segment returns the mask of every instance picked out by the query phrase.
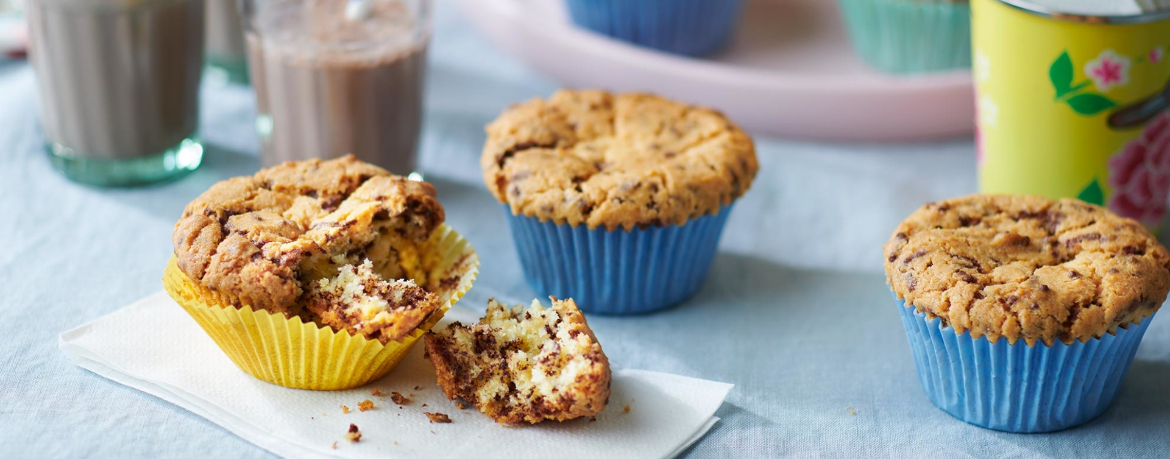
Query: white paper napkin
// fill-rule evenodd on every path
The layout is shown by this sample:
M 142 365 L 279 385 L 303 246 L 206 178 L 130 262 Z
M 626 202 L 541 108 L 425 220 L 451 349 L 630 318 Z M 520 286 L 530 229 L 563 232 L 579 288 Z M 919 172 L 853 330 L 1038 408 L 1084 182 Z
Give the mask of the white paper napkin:
M 162 398 L 206 418 L 258 446 L 285 457 L 553 457 L 562 458 L 673 457 L 703 436 L 719 420 L 712 415 L 733 387 L 727 384 L 641 370 L 615 370 L 609 406 L 593 422 L 586 419 L 521 427 L 500 426 L 474 409 L 461 410 L 445 398 L 435 383 L 434 369 L 422 357 L 422 346 L 417 346 L 401 365 L 387 377 L 358 389 L 332 392 L 289 389 L 259 381 L 239 370 L 178 305 L 162 292 L 60 335 L 60 347 L 77 365 L 112 380 Z M 467 308 L 454 307 L 439 326 L 451 321 L 474 322 L 478 315 Z M 440 412 L 451 416 L 452 424 L 431 424 L 423 412 Z M 351 422 L 362 430 L 361 442 L 351 443 L 343 438 Z M 394 390 L 412 399 L 400 408 L 388 396 Z M 373 400 L 375 409 L 359 412 L 359 401 Z M 380 397 L 371 394 L 374 388 L 387 395 Z M 350 414 L 343 414 L 341 405 L 349 406 Z

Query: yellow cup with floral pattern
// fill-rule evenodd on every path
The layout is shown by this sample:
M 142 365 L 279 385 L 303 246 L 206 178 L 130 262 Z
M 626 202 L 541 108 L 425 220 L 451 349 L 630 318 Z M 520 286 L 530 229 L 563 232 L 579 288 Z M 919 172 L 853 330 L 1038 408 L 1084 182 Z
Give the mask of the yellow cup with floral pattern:
M 1136 219 L 1154 230 L 1159 228 L 1166 215 L 1170 186 L 1170 11 L 1135 7 L 1133 11 L 1123 11 L 1115 1 L 1077 2 L 1078 11 L 1061 11 L 1068 4 L 1052 0 L 972 0 L 973 60 L 978 126 L 976 135 L 981 192 L 1035 194 L 1051 198 L 1076 197 L 1094 204 L 1105 205 L 1122 215 Z

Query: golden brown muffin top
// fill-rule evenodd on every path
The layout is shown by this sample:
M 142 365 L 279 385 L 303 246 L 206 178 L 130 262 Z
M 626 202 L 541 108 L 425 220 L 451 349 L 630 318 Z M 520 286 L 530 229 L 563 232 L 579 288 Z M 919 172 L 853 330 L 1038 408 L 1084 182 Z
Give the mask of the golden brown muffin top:
M 232 295 L 251 306 L 292 316 L 301 313 L 301 306 L 297 301 L 303 292 L 303 284 L 335 273 L 340 264 L 356 264 L 367 258 L 373 259 L 375 271 L 387 278 L 405 277 L 387 241 L 423 242 L 444 220 L 443 208 L 435 198 L 434 186 L 393 175 L 382 169 L 348 156 L 328 161 L 314 160 L 286 163 L 263 170 L 251 177 L 238 177 L 219 182 L 187 205 L 173 232 L 174 251 L 179 268 L 195 281 L 214 291 Z
M 513 213 L 573 225 L 585 224 L 591 229 L 603 226 L 608 229 L 685 224 L 688 220 L 715 213 L 747 191 L 759 168 L 752 140 L 744 131 L 715 110 L 678 103 L 650 94 L 613 94 L 601 91 L 564 91 L 553 94 L 549 99 L 533 99 L 509 108 L 487 127 L 487 140 L 480 160 L 486 185 L 499 201 L 509 205 Z
M 884 248 L 886 277 L 897 297 L 931 317 L 938 317 L 958 333 L 970 331 L 973 337 L 987 336 L 993 342 L 1003 337 L 1013 343 L 1022 338 L 1030 345 L 1040 340 L 1044 343 L 1086 341 L 1149 317 L 1160 307 L 1170 289 L 1170 254 L 1147 230 L 1134 220 L 1123 218 L 1103 208 L 1072 199 L 1053 200 L 1032 196 L 973 195 L 925 205 L 902 222 Z

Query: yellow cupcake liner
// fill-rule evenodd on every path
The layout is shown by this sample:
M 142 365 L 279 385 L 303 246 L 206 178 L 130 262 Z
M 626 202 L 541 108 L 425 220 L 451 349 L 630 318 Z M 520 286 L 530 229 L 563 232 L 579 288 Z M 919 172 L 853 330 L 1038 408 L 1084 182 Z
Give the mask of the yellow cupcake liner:
M 478 273 L 479 259 L 470 243 L 448 226 L 442 225 L 420 249 L 424 278 L 415 281 L 440 297 L 441 306 L 426 321 L 400 342 L 382 343 L 378 341 L 304 321 L 299 317 L 289 318 L 260 309 L 255 309 L 231 296 L 210 290 L 197 283 L 179 269 L 173 256 L 164 271 L 163 281 L 166 291 L 203 329 L 229 358 L 242 370 L 258 379 L 285 387 L 315 390 L 338 390 L 357 387 L 385 376 L 399 364 L 420 337 L 433 327 L 443 316 L 471 287 Z

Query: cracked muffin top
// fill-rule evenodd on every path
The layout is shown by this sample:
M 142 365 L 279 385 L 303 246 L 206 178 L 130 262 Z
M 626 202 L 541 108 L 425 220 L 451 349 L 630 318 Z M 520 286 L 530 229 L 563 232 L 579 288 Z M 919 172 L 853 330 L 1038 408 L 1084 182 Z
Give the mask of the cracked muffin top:
M 487 188 L 515 214 L 591 228 L 604 227 L 608 229 L 676 225 L 701 216 L 714 214 L 747 191 L 759 168 L 752 140 L 747 134 L 717 111 L 682 104 L 649 94 L 613 94 L 601 91 L 559 91 L 546 100 L 535 99 L 510 107 L 487 127 L 487 140 L 480 160 Z
M 897 297 L 931 317 L 938 317 L 958 333 L 970 331 L 973 337 L 987 336 L 993 342 L 1005 337 L 1011 344 L 1022 338 L 1027 344 L 1084 341 L 1100 337 L 1155 314 L 1170 290 L 1170 254 L 1140 223 L 1075 199 L 1052 200 L 1033 196 L 973 195 L 925 205 L 902 222 L 884 248 L 886 277 Z
M 385 280 L 417 277 L 417 253 L 412 249 L 424 241 L 444 220 L 444 210 L 436 199 L 434 186 L 393 175 L 382 169 L 348 156 L 328 161 L 314 160 L 284 163 L 249 176 L 220 181 L 187 205 L 173 232 L 174 252 L 179 268 L 194 281 L 207 288 L 234 297 L 239 304 L 292 316 L 305 313 L 301 296 L 311 282 L 336 275 L 341 267 L 361 265 L 366 258 L 372 261 L 370 270 Z

